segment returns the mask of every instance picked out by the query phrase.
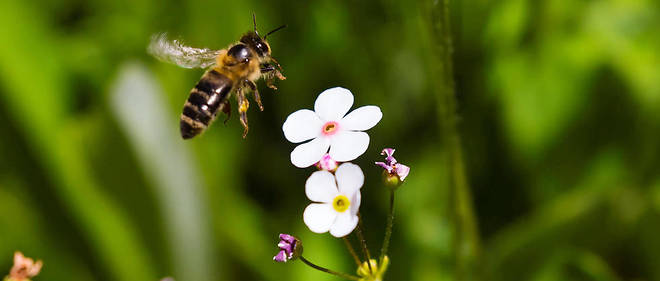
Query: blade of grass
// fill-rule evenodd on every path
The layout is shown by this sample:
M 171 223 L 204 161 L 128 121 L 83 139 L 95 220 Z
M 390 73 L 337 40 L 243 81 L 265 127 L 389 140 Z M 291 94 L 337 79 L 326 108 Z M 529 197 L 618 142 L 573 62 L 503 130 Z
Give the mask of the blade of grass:
M 197 174 L 194 163 L 190 158 L 191 153 L 178 134 L 175 119 L 178 114 L 170 113 L 161 98 L 162 91 L 156 84 L 155 80 L 143 66 L 136 63 L 128 63 L 120 68 L 119 75 L 112 91 L 110 104 L 115 115 L 133 147 L 143 168 L 153 183 L 161 208 L 172 255 L 172 262 L 177 280 L 209 280 L 218 273 L 213 271 L 215 262 L 211 253 L 212 245 L 209 233 L 206 203 L 200 194 L 201 188 L 200 175 Z
M 457 127 L 458 119 L 452 57 L 453 50 L 452 35 L 450 23 L 450 0 L 426 1 L 427 21 L 429 27 L 431 50 L 434 59 L 431 68 L 437 78 L 435 85 L 438 90 L 438 107 L 442 138 L 441 141 L 445 151 L 444 155 L 450 169 L 449 178 L 451 210 L 454 228 L 453 243 L 456 266 L 455 274 L 456 280 L 479 280 L 477 267 L 480 248 L 479 236 L 473 208 L 471 195 L 463 161 L 461 142 Z
M 4 88 L 0 92 L 5 108 L 21 130 L 35 155 L 40 155 L 43 168 L 55 187 L 63 206 L 80 227 L 91 246 L 101 262 L 101 266 L 116 280 L 154 280 L 156 275 L 144 247 L 141 246 L 139 236 L 122 210 L 108 198 L 92 177 L 80 148 L 84 145 L 76 135 L 76 120 L 66 115 L 67 86 L 63 82 L 65 77 L 57 58 L 57 41 L 51 37 L 43 14 L 37 14 L 40 9 L 32 8 L 28 2 L 10 0 L 0 2 L 0 10 L 4 11 L 0 21 L 0 25 L 7 27 L 14 26 L 20 22 L 20 28 L 0 28 L 0 38 L 4 39 L 0 47 L 0 79 Z

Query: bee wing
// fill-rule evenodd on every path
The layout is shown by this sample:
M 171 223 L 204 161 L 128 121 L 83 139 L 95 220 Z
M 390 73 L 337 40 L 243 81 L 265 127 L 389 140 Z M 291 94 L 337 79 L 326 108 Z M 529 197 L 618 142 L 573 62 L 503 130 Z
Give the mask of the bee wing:
M 167 33 L 163 33 L 153 35 L 147 50 L 151 55 L 162 61 L 172 63 L 185 68 L 206 68 L 215 64 L 216 58 L 220 52 L 219 50 L 203 49 L 186 46 L 177 40 L 167 40 Z

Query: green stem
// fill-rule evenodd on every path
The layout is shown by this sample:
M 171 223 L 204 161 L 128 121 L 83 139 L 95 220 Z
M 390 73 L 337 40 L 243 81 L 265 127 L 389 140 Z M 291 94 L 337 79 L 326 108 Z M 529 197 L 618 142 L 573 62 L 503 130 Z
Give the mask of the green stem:
M 359 258 L 353 247 L 347 237 L 348 236 L 345 236 L 342 238 L 346 246 L 354 260 L 357 266 L 360 267 L 361 263 Z
M 379 260 L 382 264 L 383 259 L 387 254 L 390 242 L 393 227 L 394 213 L 394 203 L 395 191 L 394 189 L 390 189 L 390 205 L 388 218 L 387 222 L 386 229 L 380 256 Z
M 361 279 L 359 277 L 344 273 L 331 270 L 317 265 L 311 262 L 302 256 L 298 258 L 305 263 L 307 265 L 317 270 L 337 276 L 348 280 L 355 280 L 357 281 Z
M 456 94 L 452 59 L 453 47 L 450 23 L 450 0 L 427 0 L 425 9 L 429 11 L 430 21 L 431 43 L 434 60 L 432 64 L 435 74 L 438 78 L 436 86 L 439 92 L 438 107 L 442 139 L 442 146 L 445 150 L 446 163 L 449 168 L 449 181 L 450 205 L 453 223 L 453 249 L 456 263 L 455 280 L 474 280 L 479 278 L 478 261 L 480 243 L 476 220 L 473 209 L 472 200 L 463 160 L 461 142 L 457 127 L 458 120 Z
M 363 252 L 366 258 L 368 267 L 371 274 L 372 273 L 373 273 L 370 260 L 371 260 L 371 258 L 367 245 L 366 240 L 364 237 L 362 230 L 362 221 L 363 221 L 360 213 L 358 211 L 358 219 L 359 217 L 358 225 L 356 229 L 356 233 L 361 243 Z

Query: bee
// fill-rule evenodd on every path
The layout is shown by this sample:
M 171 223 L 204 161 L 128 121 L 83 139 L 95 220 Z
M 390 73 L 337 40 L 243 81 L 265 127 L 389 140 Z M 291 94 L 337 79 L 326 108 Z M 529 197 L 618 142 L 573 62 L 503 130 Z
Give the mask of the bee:
M 150 54 L 160 60 L 178 65 L 185 68 L 203 68 L 207 69 L 199 81 L 191 91 L 184 105 L 180 120 L 180 131 L 183 139 L 190 139 L 203 132 L 216 118 L 217 114 L 221 111 L 228 115 L 225 123 L 229 118 L 231 110 L 229 99 L 232 92 L 236 94 L 240 122 L 244 128 L 243 139 L 248 134 L 248 125 L 247 112 L 249 105 L 247 94 L 252 92 L 260 110 L 264 110 L 258 90 L 255 82 L 261 78 L 265 80 L 268 87 L 277 90 L 273 83 L 276 78 L 280 80 L 287 79 L 281 74 L 282 67 L 271 55 L 271 49 L 266 39 L 269 35 L 287 26 L 283 25 L 269 32 L 262 38 L 257 31 L 255 17 L 253 13 L 253 20 L 254 30 L 246 33 L 236 42 L 221 50 L 202 49 L 186 46 L 177 40 L 168 40 L 165 33 L 153 36 L 148 48 Z

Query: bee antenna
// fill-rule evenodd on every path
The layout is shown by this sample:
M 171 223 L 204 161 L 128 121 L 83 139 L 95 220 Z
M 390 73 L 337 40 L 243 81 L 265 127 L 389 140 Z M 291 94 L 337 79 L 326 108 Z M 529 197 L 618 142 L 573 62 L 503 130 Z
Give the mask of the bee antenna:
M 256 17 L 254 11 L 252 15 L 253 17 L 253 22 L 254 32 L 258 35 L 256 23 Z
M 269 37 L 269 35 L 274 33 L 279 30 L 284 28 L 288 26 L 286 24 L 281 26 L 280 26 L 271 31 L 266 34 L 263 38 L 265 40 L 268 35 Z

